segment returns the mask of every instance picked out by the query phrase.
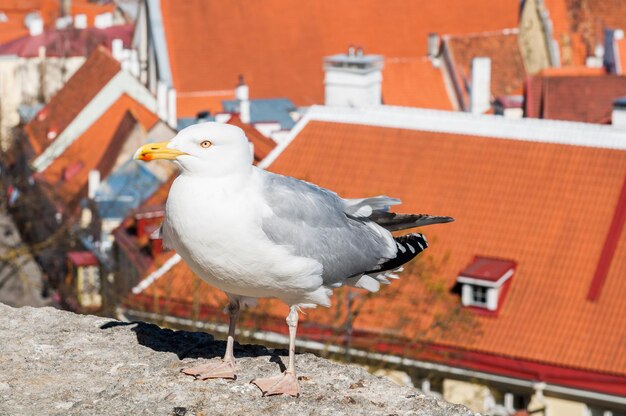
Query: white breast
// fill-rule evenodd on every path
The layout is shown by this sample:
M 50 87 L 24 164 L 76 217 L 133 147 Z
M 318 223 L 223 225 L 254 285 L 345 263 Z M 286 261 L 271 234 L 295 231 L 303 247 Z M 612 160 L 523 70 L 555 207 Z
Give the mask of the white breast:
M 166 207 L 166 220 L 163 231 L 166 244 L 175 249 L 198 276 L 210 284 L 230 293 L 252 297 L 284 297 L 284 293 L 293 294 L 315 291 L 322 285 L 321 266 L 317 261 L 291 255 L 285 247 L 275 245 L 266 237 L 261 228 L 261 222 L 264 215 L 272 215 L 263 200 L 258 181 L 262 179 L 256 174 L 243 177 L 212 180 L 183 176 L 177 178 L 171 188 Z

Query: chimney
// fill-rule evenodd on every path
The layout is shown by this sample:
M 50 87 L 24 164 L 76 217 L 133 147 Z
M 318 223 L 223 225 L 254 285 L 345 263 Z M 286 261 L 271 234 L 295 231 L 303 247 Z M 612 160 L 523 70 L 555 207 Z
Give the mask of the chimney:
M 244 76 L 240 74 L 238 84 L 235 90 L 235 97 L 239 104 L 239 112 L 240 118 L 243 123 L 250 123 L 250 111 L 249 88 L 245 82 Z
M 380 105 L 382 101 L 381 87 L 382 81 L 382 70 L 384 63 L 384 58 L 379 55 L 365 55 L 362 48 L 355 48 L 351 46 L 346 54 L 338 54 L 324 58 L 325 84 L 325 105 L 330 106 L 362 107 L 367 106 Z
M 123 58 L 124 47 L 123 40 L 119 38 L 113 39 L 113 40 L 111 45 L 112 55 L 117 61 L 121 62 Z
M 33 12 L 26 15 L 24 19 L 24 25 L 28 28 L 30 36 L 37 36 L 42 34 L 44 26 L 43 20 L 39 12 Z
M 428 34 L 427 43 L 427 50 L 428 56 L 431 60 L 437 58 L 439 54 L 440 40 L 440 36 L 436 33 L 430 33 Z
M 101 29 L 105 29 L 110 27 L 113 26 L 113 14 L 109 12 L 105 13 L 103 13 L 95 16 L 94 22 L 94 26 L 97 28 Z
M 167 121 L 170 127 L 176 130 L 177 122 L 177 110 L 176 103 L 177 97 L 175 88 L 170 88 L 167 93 Z
M 612 123 L 613 127 L 622 130 L 626 130 L 626 96 L 619 98 L 613 102 L 612 119 Z
M 480 114 L 484 113 L 490 109 L 490 102 L 491 94 L 490 89 L 491 67 L 491 59 L 487 57 L 478 57 L 472 59 L 471 70 L 470 110 L 473 114 Z
M 77 29 L 86 29 L 88 26 L 87 20 L 87 16 L 84 14 L 77 14 L 74 18 L 74 27 Z
M 156 96 L 157 100 L 157 114 L 161 120 L 165 121 L 167 120 L 168 102 L 167 104 L 168 99 L 167 94 L 168 88 L 166 84 L 161 81 L 157 81 L 157 92 Z
M 100 185 L 100 178 L 101 180 L 100 172 L 97 170 L 90 170 L 88 176 L 88 198 L 92 200 L 96 198 L 96 193 Z

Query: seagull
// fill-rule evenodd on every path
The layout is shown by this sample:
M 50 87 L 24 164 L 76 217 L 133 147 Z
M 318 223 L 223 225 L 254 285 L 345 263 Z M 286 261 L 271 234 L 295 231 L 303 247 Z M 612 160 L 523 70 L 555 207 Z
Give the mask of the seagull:
M 265 395 L 289 395 L 297 397 L 301 392 L 295 370 L 295 341 L 300 308 L 329 307 L 333 290 L 346 285 L 374 292 L 394 278 L 403 265 L 427 248 L 426 238 L 420 232 L 394 238 L 391 232 L 427 225 L 453 221 L 452 217 L 391 213 L 389 207 L 401 203 L 398 199 L 382 196 L 345 200 L 332 191 L 298 179 L 273 173 L 253 166 L 253 153 L 243 130 L 225 123 L 207 122 L 184 128 L 169 142 L 146 144 L 138 149 L 133 158 L 144 161 L 163 159 L 173 161 L 180 171 L 169 192 L 161 234 L 165 245 L 175 250 L 197 276 L 228 295 L 229 330 L 225 355 L 221 361 L 184 369 L 183 373 L 204 380 L 212 378 L 236 379 L 235 358 L 233 352 L 236 324 L 241 308 L 255 303 L 257 298 L 278 298 L 290 307 L 286 321 L 289 331 L 289 362 L 285 372 L 277 376 L 251 380 Z

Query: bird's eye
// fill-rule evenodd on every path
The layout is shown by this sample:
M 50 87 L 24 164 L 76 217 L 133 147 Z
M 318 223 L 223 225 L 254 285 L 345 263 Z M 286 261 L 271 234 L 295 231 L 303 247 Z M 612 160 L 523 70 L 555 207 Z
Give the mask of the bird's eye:
M 212 144 L 209 140 L 205 140 L 201 142 L 200 145 L 203 148 L 209 148 Z

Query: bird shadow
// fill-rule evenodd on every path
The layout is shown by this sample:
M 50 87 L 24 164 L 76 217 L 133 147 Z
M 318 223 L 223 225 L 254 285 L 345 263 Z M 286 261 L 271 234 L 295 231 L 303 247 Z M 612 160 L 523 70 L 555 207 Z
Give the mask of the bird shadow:
M 111 321 L 99 326 L 103 330 L 110 330 L 120 327 L 129 327 L 135 334 L 139 344 L 158 352 L 168 352 L 176 354 L 181 361 L 186 358 L 199 359 L 210 359 L 224 356 L 227 342 L 215 339 L 213 335 L 202 332 L 193 332 L 182 330 L 173 330 L 160 327 L 156 325 L 139 321 L 127 322 Z M 242 345 L 235 342 L 234 353 L 236 358 L 270 356 L 270 361 L 279 365 L 281 373 L 285 371 L 286 367 L 282 360 L 281 355 L 288 355 L 288 349 L 269 349 L 260 345 Z

